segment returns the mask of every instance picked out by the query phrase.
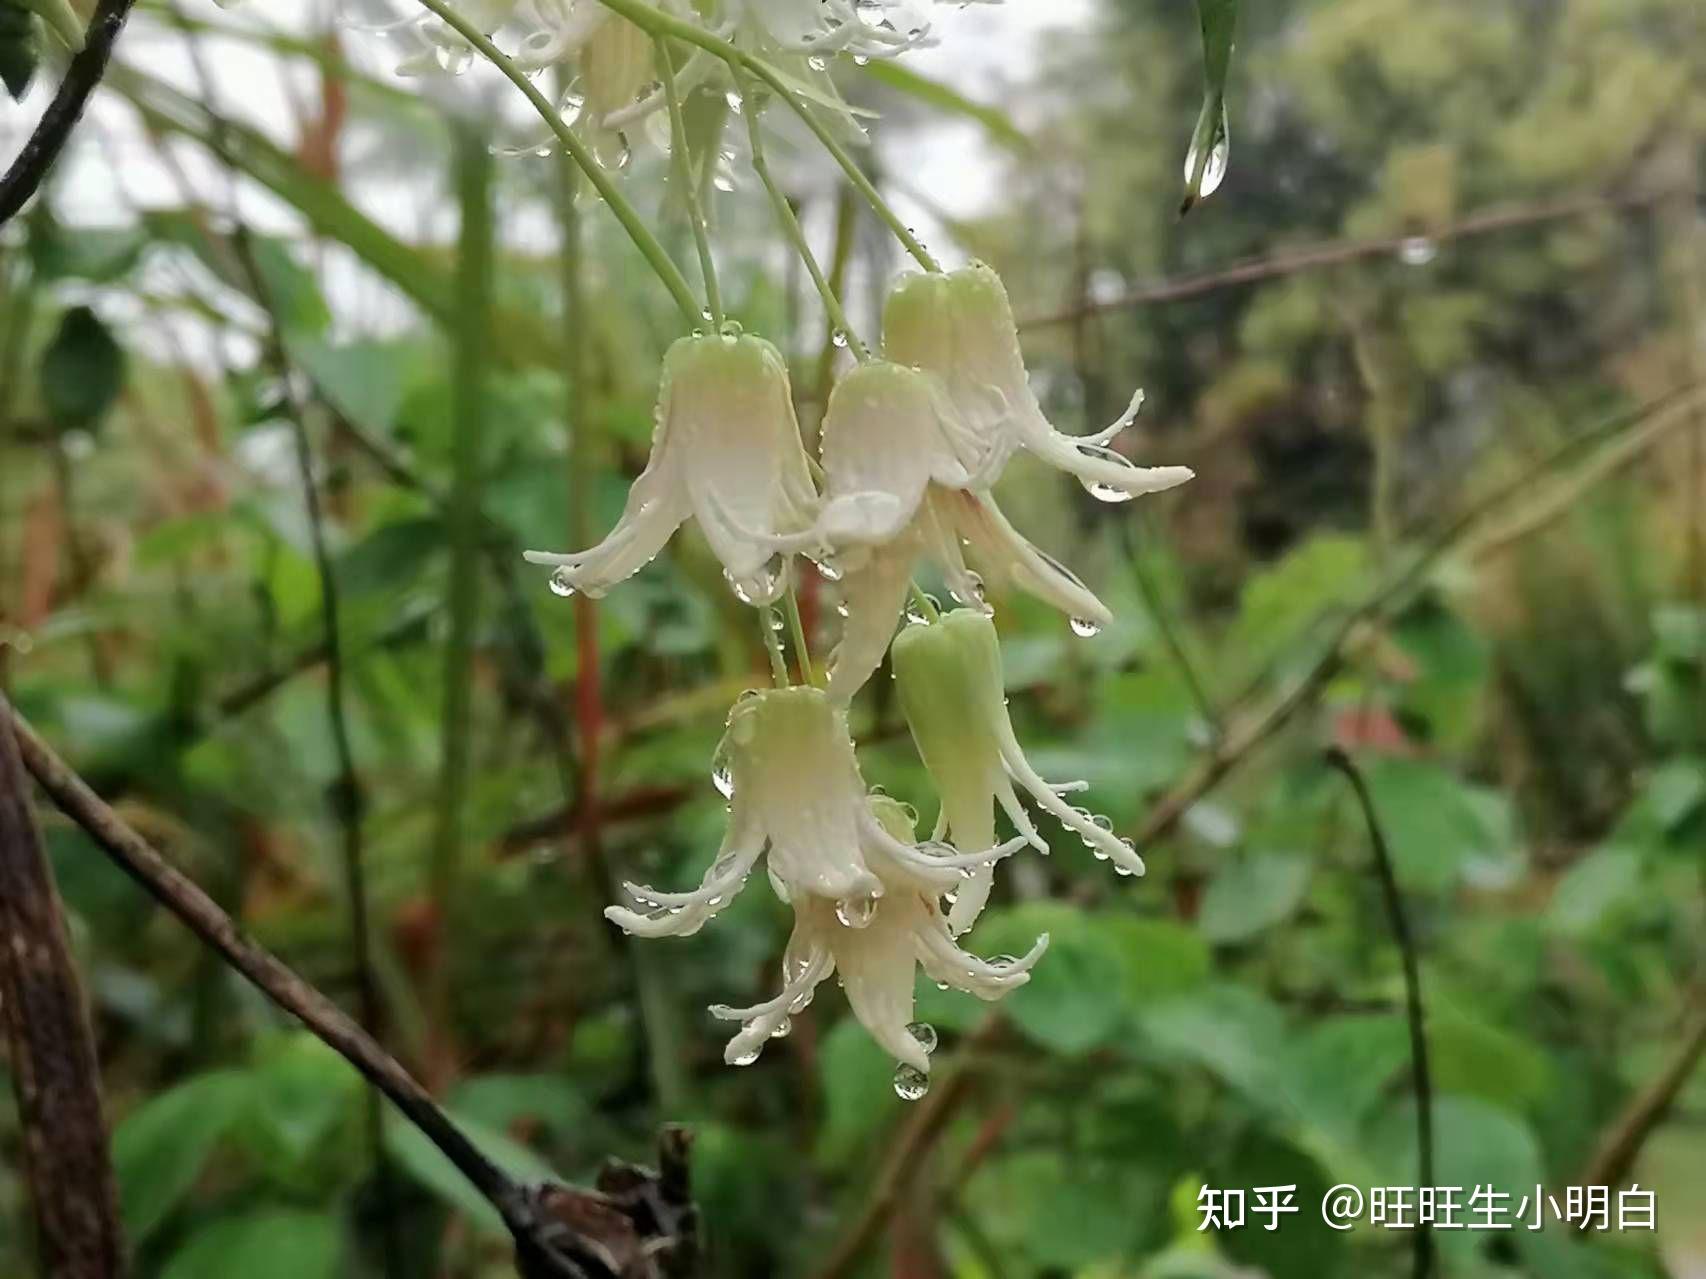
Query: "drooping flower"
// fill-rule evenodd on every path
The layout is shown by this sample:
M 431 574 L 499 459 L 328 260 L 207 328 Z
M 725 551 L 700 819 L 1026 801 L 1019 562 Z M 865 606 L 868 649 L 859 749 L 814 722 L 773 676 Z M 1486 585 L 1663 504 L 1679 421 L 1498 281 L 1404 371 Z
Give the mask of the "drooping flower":
M 1029 384 L 1010 301 L 998 274 L 981 263 L 950 273 L 913 274 L 900 281 L 890 292 L 883 312 L 884 352 L 893 360 L 938 374 L 965 425 L 978 442 L 969 488 L 986 488 L 993 484 L 1014 452 L 1022 448 L 1078 478 L 1092 494 L 1106 501 L 1124 501 L 1134 496 L 1170 489 L 1193 477 L 1185 466 L 1140 467 L 1106 446 L 1133 421 L 1143 398 L 1139 391 L 1125 414 L 1104 430 L 1078 438 L 1061 433 L 1048 422 Z
M 723 21 L 734 41 L 764 53 L 786 52 L 825 56 L 841 53 L 863 58 L 889 56 L 925 42 L 929 34 L 929 21 L 922 8 L 909 0 L 724 0 Z
M 935 1031 L 913 1021 L 916 972 L 920 967 L 931 979 L 992 1002 L 1030 979 L 1028 974 L 1048 946 L 1046 933 L 1023 958 L 986 961 L 958 947 L 943 915 L 936 886 L 912 864 L 880 856 L 872 862 L 884 888 L 866 925 L 850 928 L 831 902 L 817 896 L 794 899 L 795 925 L 784 956 L 782 991 L 771 999 L 747 1008 L 712 1006 L 713 1016 L 742 1024 L 725 1049 L 725 1061 L 742 1066 L 755 1060 L 768 1040 L 787 1034 L 791 1016 L 810 1004 L 817 985 L 839 971 L 852 1012 L 876 1042 L 902 1063 L 895 1080 L 897 1092 L 910 1099 L 922 1094 L 927 1083 Z M 913 846 L 913 817 L 904 806 L 885 796 L 872 795 L 867 803 L 871 819 L 897 844 Z
M 695 517 L 736 593 L 745 603 L 762 604 L 775 600 L 786 586 L 785 564 L 773 546 L 777 536 L 801 532 L 812 525 L 818 504 L 793 407 L 786 361 L 773 345 L 757 337 L 714 334 L 679 339 L 666 354 L 650 460 L 632 486 L 624 512 L 614 530 L 597 546 L 573 554 L 527 551 L 529 562 L 554 567 L 553 590 L 599 596 L 649 563 L 687 517 Z
M 1014 733 L 1005 697 L 999 641 L 992 619 L 977 610 L 961 609 L 947 613 L 936 623 L 908 627 L 893 641 L 892 660 L 898 695 L 916 744 L 943 804 L 936 832 L 960 846 L 985 847 L 995 842 L 994 813 L 998 805 L 1026 841 L 1045 853 L 1047 848 L 1018 797 L 1018 788 L 1074 831 L 1099 858 L 1109 860 L 1123 874 L 1143 874 L 1144 863 L 1130 843 L 1114 834 L 1106 820 L 1068 803 L 1061 794 L 1084 789 L 1084 783 L 1050 784 L 1029 764 Z M 955 901 L 948 920 L 957 932 L 971 926 L 987 899 L 993 878 L 989 867 L 978 869 Z
M 712 772 L 730 800 L 730 818 L 720 850 L 697 890 L 671 894 L 632 884 L 624 886 L 641 910 L 609 906 L 605 917 L 631 933 L 649 937 L 690 935 L 733 899 L 762 854 L 776 895 L 796 905 L 817 898 L 848 929 L 870 925 L 888 885 L 877 867 L 898 869 L 937 894 L 953 892 L 981 864 L 1008 855 L 1024 845 L 1022 839 L 974 853 L 918 846 L 898 838 L 872 814 L 844 713 L 819 689 L 805 686 L 753 692 L 735 704 Z
M 841 701 L 849 700 L 880 663 L 894 633 L 918 561 L 930 560 L 960 602 L 981 605 L 984 583 L 1021 588 L 1056 607 L 1085 627 L 1100 627 L 1112 620 L 1108 609 L 1074 574 L 1016 532 L 989 493 L 972 486 L 987 453 L 982 438 L 965 423 L 939 377 L 894 362 L 874 361 L 849 371 L 833 389 L 824 420 L 822 450 L 825 496 L 820 518 L 810 532 L 775 544 L 812 554 L 831 576 L 841 577 L 846 623 L 831 666 L 830 691 Z

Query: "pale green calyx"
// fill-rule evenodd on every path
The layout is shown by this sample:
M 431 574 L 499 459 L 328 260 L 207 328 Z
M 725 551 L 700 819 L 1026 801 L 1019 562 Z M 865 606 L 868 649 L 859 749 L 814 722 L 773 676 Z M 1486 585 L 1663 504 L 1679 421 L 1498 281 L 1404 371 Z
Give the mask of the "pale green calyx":
M 994 808 L 999 805 L 1025 840 L 1044 853 L 1048 849 L 1020 801 L 1014 784 L 1075 832 L 1099 858 L 1109 859 L 1122 874 L 1141 874 L 1145 866 L 1130 842 L 1115 835 L 1106 820 L 1065 802 L 1061 794 L 1084 789 L 1084 783 L 1049 784 L 1030 766 L 1016 738 L 1006 704 L 999 641 L 992 619 L 977 610 L 959 609 L 930 624 L 907 627 L 894 641 L 891 656 L 898 694 L 911 732 L 943 803 L 937 834 L 945 834 L 958 846 L 987 847 L 994 842 Z M 949 917 L 956 931 L 971 926 L 987 898 L 993 875 L 981 869 L 959 896 Z
M 985 488 L 994 483 L 1016 449 L 1025 448 L 1054 466 L 1075 476 L 1092 494 L 1106 501 L 1123 501 L 1137 495 L 1173 488 L 1193 477 L 1185 467 L 1140 468 L 1106 445 L 1133 421 L 1142 402 L 1142 392 L 1136 393 L 1125 415 L 1103 430 L 1081 438 L 1064 435 L 1049 423 L 1029 385 L 1011 305 L 999 276 L 984 264 L 975 264 L 951 273 L 913 274 L 896 283 L 884 306 L 884 352 L 892 359 L 941 376 L 957 410 L 980 443 L 971 487 Z
M 727 332 L 679 339 L 666 354 L 650 460 L 634 483 L 618 526 L 598 545 L 580 553 L 525 552 L 529 562 L 554 567 L 552 586 L 560 594 L 601 595 L 651 561 L 686 518 L 695 517 L 739 599 L 761 605 L 775 600 L 787 586 L 785 564 L 777 543 L 812 526 L 819 505 L 793 406 L 788 370 L 780 352 L 764 339 Z

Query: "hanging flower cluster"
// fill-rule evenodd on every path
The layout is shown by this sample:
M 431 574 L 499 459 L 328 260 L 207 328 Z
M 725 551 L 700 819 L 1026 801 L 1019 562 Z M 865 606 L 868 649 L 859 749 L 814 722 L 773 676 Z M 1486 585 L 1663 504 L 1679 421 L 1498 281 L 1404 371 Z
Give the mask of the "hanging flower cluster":
M 1100 818 L 1064 799 L 1084 784 L 1047 782 L 1027 761 L 1007 713 L 999 644 L 983 584 L 1017 587 L 1058 608 L 1082 635 L 1109 621 L 1109 610 L 1074 574 L 1018 533 L 990 494 L 1012 455 L 1025 449 L 1111 503 L 1176 486 L 1192 477 L 1186 467 L 1139 467 L 1108 446 L 1138 408 L 1094 436 L 1068 437 L 1049 424 L 1029 386 L 1007 293 L 994 271 L 978 266 L 906 277 L 893 288 L 884 311 L 884 352 L 842 376 L 826 405 L 818 476 L 801 443 L 785 361 L 773 345 L 731 327 L 678 340 L 666 355 L 650 458 L 614 530 L 597 546 L 572 554 L 527 552 L 529 561 L 551 568 L 556 593 L 599 595 L 641 569 L 689 517 L 698 523 L 738 599 L 764 607 L 788 593 L 796 556 L 807 555 L 841 592 L 845 623 L 823 687 L 810 683 L 747 693 L 732 709 L 712 777 L 730 802 L 727 835 L 698 888 L 683 893 L 626 884 L 631 903 L 608 908 L 609 919 L 642 937 L 689 936 L 731 901 L 761 858 L 774 892 L 796 915 L 776 996 L 749 1008 L 713 1007 L 713 1015 L 739 1024 L 725 1059 L 748 1065 L 811 999 L 818 983 L 839 972 L 855 1016 L 897 1061 L 896 1092 L 911 1099 L 926 1090 L 935 1032 L 912 1018 L 916 972 L 991 1001 L 1024 982 L 1048 943 L 1044 936 L 1026 956 L 985 961 L 958 944 L 989 898 L 997 862 L 1027 846 L 1048 852 L 1024 797 L 1125 874 L 1141 874 L 1141 857 Z M 942 804 L 932 838 L 918 839 L 913 812 L 864 785 L 845 708 L 889 653 L 901 706 Z M 918 563 L 931 562 L 961 607 L 940 615 L 929 604 L 900 626 Z M 1001 813 L 1017 834 L 1002 843 L 995 827 Z M 787 8 L 745 0 L 754 11 Z
M 659 116 L 667 100 L 659 78 L 652 35 L 598 0 L 452 0 L 457 13 L 487 37 L 514 37 L 503 41 L 517 67 L 531 74 L 562 65 L 574 73 L 559 107 L 566 120 L 592 136 L 603 162 L 620 167 L 628 153 L 626 131 Z M 854 117 L 827 74 L 830 59 L 842 54 L 859 62 L 888 57 L 930 42 L 929 0 L 721 0 L 708 6 L 692 0 L 655 0 L 655 8 L 666 18 L 689 21 L 743 51 L 765 58 L 855 134 Z M 461 74 L 473 63 L 474 51 L 466 38 L 441 18 L 429 15 L 405 21 L 420 37 L 416 51 L 400 61 L 396 70 L 402 75 Z M 683 90 L 714 74 L 715 60 L 698 51 L 676 73 Z

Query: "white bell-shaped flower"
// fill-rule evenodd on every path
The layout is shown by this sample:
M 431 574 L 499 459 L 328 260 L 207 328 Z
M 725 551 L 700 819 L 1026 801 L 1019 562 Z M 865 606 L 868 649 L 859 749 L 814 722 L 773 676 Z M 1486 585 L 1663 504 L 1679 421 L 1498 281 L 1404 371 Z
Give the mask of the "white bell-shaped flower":
M 1086 788 L 1082 781 L 1056 785 L 1044 780 L 1028 762 L 1015 736 L 1006 702 L 999 641 L 992 619 L 977 610 L 961 609 L 946 614 L 935 623 L 908 627 L 893 641 L 892 662 L 899 698 L 917 747 L 942 800 L 937 832 L 960 846 L 986 847 L 995 841 L 995 810 L 999 805 L 1025 840 L 1043 852 L 1048 851 L 1019 798 L 1019 789 L 1074 831 L 1099 859 L 1110 860 L 1122 874 L 1143 874 L 1144 864 L 1130 842 L 1115 835 L 1107 821 L 1067 802 L 1061 795 Z M 991 867 L 980 868 L 959 894 L 948 919 L 957 933 L 972 925 L 987 899 L 993 879 Z
M 809 529 L 819 506 L 795 416 L 786 362 L 773 345 L 757 337 L 714 334 L 679 339 L 666 354 L 650 460 L 632 486 L 624 512 L 614 530 L 599 545 L 579 553 L 526 552 L 529 562 L 554 567 L 552 586 L 558 593 L 600 596 L 652 560 L 686 518 L 695 517 L 737 595 L 746 603 L 763 604 L 775 600 L 786 586 L 785 563 L 775 549 L 777 538 Z
M 896 629 L 918 561 L 931 560 L 958 601 L 981 605 L 985 584 L 1018 587 L 1053 605 L 1084 626 L 1102 627 L 1112 620 L 1109 610 L 1075 575 L 1016 531 L 987 492 L 971 487 L 984 455 L 982 440 L 967 425 L 936 376 L 888 361 L 875 361 L 850 370 L 833 389 L 824 419 L 822 449 L 825 496 L 819 521 L 808 533 L 774 542 L 779 549 L 807 551 L 830 577 L 841 579 L 846 622 L 830 670 L 830 690 L 838 700 L 848 701 L 879 665 Z
M 891 291 L 883 309 L 884 349 L 889 358 L 939 375 L 962 419 L 979 443 L 969 487 L 986 488 L 995 482 L 1012 454 L 1021 447 L 1077 478 L 1094 495 L 1108 502 L 1177 487 L 1194 474 L 1183 466 L 1141 468 L 1106 446 L 1133 421 L 1143 398 L 1139 391 L 1121 419 L 1093 435 L 1074 437 L 1059 432 L 1048 422 L 1029 384 L 1010 301 L 998 275 L 986 265 L 976 264 L 951 273 L 914 274 L 903 278 Z
M 815 897 L 850 930 L 869 925 L 887 888 L 874 865 L 896 866 L 937 894 L 951 893 L 982 865 L 1024 847 L 1023 838 L 976 853 L 915 845 L 898 839 L 872 815 L 844 712 L 815 687 L 795 687 L 750 693 L 734 706 L 712 772 L 730 800 L 730 818 L 720 851 L 696 890 L 669 894 L 634 884 L 624 885 L 640 910 L 612 905 L 605 916 L 630 933 L 650 937 L 690 935 L 733 899 L 761 855 L 779 898 L 796 903 Z
M 913 1022 L 917 969 L 936 981 L 990 1001 L 1025 983 L 1049 943 L 1045 933 L 1023 958 L 986 961 L 958 947 L 942 912 L 934 877 L 920 874 L 916 862 L 903 863 L 879 854 L 872 862 L 884 888 L 871 917 L 861 928 L 850 927 L 831 902 L 819 897 L 795 898 L 795 925 L 784 956 L 782 989 L 774 998 L 747 1008 L 711 1007 L 716 1018 L 741 1022 L 741 1029 L 725 1048 L 725 1060 L 738 1066 L 752 1063 L 769 1040 L 787 1034 L 791 1016 L 809 1005 L 817 985 L 839 971 L 853 1013 L 875 1041 L 903 1064 L 895 1085 L 904 1097 L 920 1095 L 929 1071 L 935 1032 Z M 912 848 L 913 818 L 908 809 L 885 796 L 872 795 L 867 806 L 872 820 L 895 843 Z

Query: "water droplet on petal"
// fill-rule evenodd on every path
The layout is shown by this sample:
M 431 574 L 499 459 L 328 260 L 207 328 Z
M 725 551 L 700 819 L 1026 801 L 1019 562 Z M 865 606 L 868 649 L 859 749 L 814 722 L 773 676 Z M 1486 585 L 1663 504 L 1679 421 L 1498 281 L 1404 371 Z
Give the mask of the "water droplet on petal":
M 875 917 L 878 899 L 877 895 L 873 893 L 842 898 L 836 902 L 836 917 L 843 926 L 853 929 L 862 929 L 867 927 Z
M 1090 495 L 1100 501 L 1110 504 L 1118 504 L 1132 500 L 1135 495 L 1129 491 L 1098 481 L 1093 481 L 1083 485 Z
M 749 1066 L 758 1060 L 761 1053 L 761 1047 L 754 1047 L 749 1050 L 741 1053 L 730 1059 L 730 1064 L 741 1067 Z
M 792 1031 L 792 1022 L 790 1017 L 784 1015 L 770 1032 L 770 1039 L 785 1039 Z
M 1099 634 L 1101 627 L 1099 623 L 1085 618 L 1075 617 L 1070 620 L 1070 627 L 1074 635 L 1083 638 L 1092 638 Z
M 936 1050 L 938 1043 L 938 1036 L 934 1027 L 926 1022 L 915 1022 L 908 1025 L 908 1031 L 926 1053 L 932 1053 Z
M 789 1009 L 791 1013 L 798 1014 L 804 1011 L 813 1002 L 814 994 L 813 990 L 808 989 L 797 996 L 790 1002 Z
M 710 777 L 713 785 L 725 799 L 732 798 L 734 793 L 734 781 L 732 767 L 726 751 L 720 750 L 712 761 Z
M 553 571 L 548 580 L 549 589 L 557 596 L 565 598 L 573 596 L 576 592 L 577 588 L 567 567 L 560 567 Z
M 929 1075 L 911 1065 L 903 1064 L 897 1068 L 893 1078 L 894 1091 L 900 1099 L 910 1102 L 921 1100 L 929 1092 Z

